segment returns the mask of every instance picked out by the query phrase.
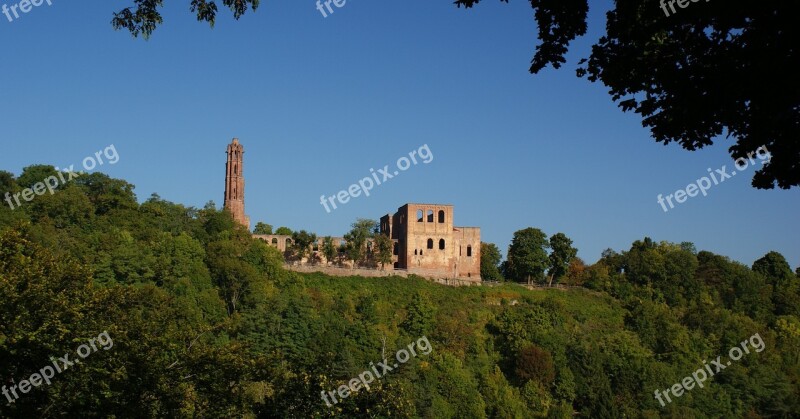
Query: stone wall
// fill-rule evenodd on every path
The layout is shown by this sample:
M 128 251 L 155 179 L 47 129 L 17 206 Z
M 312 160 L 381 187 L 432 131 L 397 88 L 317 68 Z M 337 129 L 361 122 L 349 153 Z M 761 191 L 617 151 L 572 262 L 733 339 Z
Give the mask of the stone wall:
M 458 279 L 456 278 L 444 278 L 430 277 L 426 276 L 424 272 L 412 272 L 404 270 L 392 269 L 387 269 L 383 271 L 379 269 L 370 269 L 358 268 L 354 269 L 331 266 L 317 265 L 286 265 L 285 268 L 292 271 L 306 273 L 311 273 L 318 272 L 332 276 L 357 276 L 374 278 L 396 276 L 407 278 L 411 274 L 417 275 L 433 282 L 451 286 L 462 286 L 481 285 L 480 281 Z

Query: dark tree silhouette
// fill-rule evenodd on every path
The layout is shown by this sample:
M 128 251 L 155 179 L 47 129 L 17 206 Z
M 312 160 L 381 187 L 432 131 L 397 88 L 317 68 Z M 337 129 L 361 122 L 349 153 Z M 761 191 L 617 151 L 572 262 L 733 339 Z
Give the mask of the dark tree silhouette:
M 143 36 L 146 40 L 163 20 L 159 11 L 163 4 L 163 0 L 133 0 L 134 6 L 125 8 L 115 13 L 111 23 L 115 29 L 127 29 L 134 37 Z M 190 11 L 196 14 L 197 20 L 208 22 L 213 28 L 218 10 L 216 3 L 212 0 L 190 0 Z M 222 4 L 230 9 L 233 13 L 233 17 L 238 20 L 249 8 L 256 10 L 261 0 L 222 0 Z
M 769 164 L 760 167 L 753 177 L 752 186 L 763 189 L 784 188 L 800 185 L 800 78 L 795 76 L 800 66 L 800 27 L 796 23 L 796 9 L 792 2 L 773 0 L 760 1 L 688 2 L 688 7 L 671 9 L 668 0 L 664 10 L 657 0 L 616 0 L 614 9 L 607 13 L 607 32 L 593 47 L 590 57 L 581 61 L 577 74 L 606 85 L 612 98 L 625 111 L 633 111 L 641 115 L 643 126 L 649 128 L 655 140 L 667 144 L 674 141 L 689 151 L 713 144 L 715 138 L 722 135 L 735 141 L 729 149 L 732 158 L 744 158 L 763 145 L 773 155 Z M 586 32 L 588 0 L 530 0 L 539 28 L 539 42 L 529 71 L 536 73 L 549 65 L 559 69 L 570 42 Z M 481 0 L 457 0 L 454 4 L 470 8 Z

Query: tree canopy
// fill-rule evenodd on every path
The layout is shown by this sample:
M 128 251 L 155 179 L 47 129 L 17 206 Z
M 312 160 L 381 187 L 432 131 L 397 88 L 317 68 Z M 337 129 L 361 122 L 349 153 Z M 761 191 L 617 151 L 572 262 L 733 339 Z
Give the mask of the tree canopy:
M 481 259 L 480 263 L 481 275 L 482 280 L 487 281 L 499 281 L 503 279 L 499 269 L 502 257 L 499 248 L 493 243 L 486 243 L 482 242 L 481 245 L 481 254 L 480 252 Z
M 202 210 L 170 202 L 154 195 L 139 205 L 130 183 L 98 174 L 16 209 L 0 206 L 0 383 L 8 393 L 0 395 L 0 417 L 417 417 L 433 418 L 630 417 L 795 417 L 800 410 L 797 384 L 800 379 L 800 287 L 783 254 L 770 251 L 750 267 L 685 243 L 659 242 L 646 237 L 619 251 L 607 250 L 599 261 L 587 267 L 573 259 L 567 274 L 576 288 L 530 290 L 516 284 L 480 287 L 449 287 L 415 277 L 333 277 L 318 273 L 306 274 L 286 270 L 282 253 L 253 236 L 226 212 L 207 204 Z M 758 332 L 766 350 L 752 351 L 701 388 L 662 408 L 651 391 L 666 388 Z M 27 393 L 21 393 L 22 385 L 53 358 L 75 353 L 77 348 L 105 331 L 114 343 Z M 320 393 L 337 390 L 385 358 L 393 370 L 372 381 L 370 391 L 356 391 L 333 407 L 326 405 Z M 542 231 L 530 227 L 515 234 L 516 244 L 537 255 L 539 279 L 551 260 L 537 252 L 550 243 Z M 415 343 L 415 355 L 394 369 L 395 351 Z M 374 234 L 374 220 L 358 220 L 353 226 L 359 236 Z M 17 178 L 0 171 L 0 185 L 16 188 Z
M 547 237 L 540 229 L 530 227 L 525 229 L 515 232 L 510 246 L 509 247 L 507 259 L 508 264 L 507 269 L 509 276 L 517 280 L 524 280 L 529 283 L 533 281 L 539 282 L 543 277 L 543 275 L 549 264 L 549 260 L 547 251 L 549 244 Z
M 261 222 L 258 222 L 255 226 L 253 233 L 255 234 L 266 235 L 272 235 L 273 233 L 273 226 L 269 224 Z

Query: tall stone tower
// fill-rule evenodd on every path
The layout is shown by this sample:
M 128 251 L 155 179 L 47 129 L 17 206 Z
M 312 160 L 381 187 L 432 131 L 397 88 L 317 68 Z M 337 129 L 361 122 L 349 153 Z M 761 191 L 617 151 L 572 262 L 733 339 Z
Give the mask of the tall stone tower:
M 244 192 L 245 184 L 243 174 L 243 156 L 244 152 L 243 147 L 239 142 L 238 138 L 234 138 L 231 143 L 227 146 L 227 155 L 225 189 L 224 208 L 231 212 L 234 220 L 245 226 L 249 231 L 250 227 L 250 218 L 244 214 Z

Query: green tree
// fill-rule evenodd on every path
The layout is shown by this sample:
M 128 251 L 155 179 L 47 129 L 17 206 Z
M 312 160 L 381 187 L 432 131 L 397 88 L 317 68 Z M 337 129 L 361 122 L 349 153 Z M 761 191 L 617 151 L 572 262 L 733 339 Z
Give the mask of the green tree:
M 772 283 L 778 283 L 792 279 L 792 272 L 790 266 L 783 255 L 775 251 L 770 251 L 764 256 L 753 263 L 752 270 L 763 275 L 771 280 Z
M 540 281 L 549 263 L 548 255 L 546 250 L 549 246 L 547 237 L 541 230 L 529 227 L 525 229 L 515 232 L 508 253 L 508 270 L 511 277 L 517 280 L 525 280 L 529 285 L 532 280 Z
M 499 266 L 502 258 L 498 247 L 493 243 L 489 243 L 481 242 L 481 278 L 485 281 L 500 281 L 504 279 L 500 273 Z
M 317 236 L 313 233 L 309 233 L 305 230 L 301 230 L 301 231 L 293 233 L 292 238 L 292 243 L 291 247 L 293 255 L 298 261 L 302 261 L 302 260 L 308 253 L 312 244 L 317 241 Z
M 326 236 L 323 240 L 322 252 L 326 259 L 326 263 L 329 264 L 332 262 L 337 255 L 337 250 L 335 245 L 331 236 Z
M 606 248 L 601 254 L 601 258 L 599 262 L 608 267 L 609 271 L 615 273 L 619 273 L 623 270 L 625 263 L 625 257 L 619 253 L 610 248 Z
M 531 417 L 540 418 L 548 417 L 548 413 L 553 403 L 552 397 L 547 388 L 536 380 L 529 380 L 522 386 L 521 393 L 522 398 L 532 411 Z
M 262 222 L 258 222 L 255 226 L 253 233 L 255 234 L 262 235 L 272 235 L 273 233 L 273 226 Z
M 245 245 L 247 238 L 239 237 L 221 237 L 221 239 L 208 244 L 207 248 L 209 269 L 212 277 L 227 305 L 228 313 L 232 314 L 240 310 L 242 305 L 247 303 L 249 297 L 254 293 L 258 293 L 263 287 L 262 281 L 266 280 L 263 275 L 259 273 L 257 269 L 246 261 L 245 257 L 247 250 Z
M 572 246 L 572 240 L 562 233 L 557 233 L 550 237 L 549 243 L 552 251 L 549 257 L 550 264 L 549 269 L 549 285 L 552 286 L 554 279 L 557 281 L 566 274 L 570 263 L 577 255 L 577 249 Z
M 394 242 L 387 235 L 381 234 L 375 234 L 374 239 L 374 243 L 376 250 L 376 255 L 377 261 L 381 266 L 381 270 L 385 270 L 385 264 L 392 264 L 392 259 L 394 246 Z
M 625 265 L 624 263 L 625 275 L 632 283 L 640 285 L 655 283 L 663 283 L 666 279 L 666 273 L 664 255 L 658 248 L 651 238 L 645 236 L 644 240 L 638 240 L 633 243 L 630 250 L 624 255 Z
M 275 235 L 287 235 L 291 236 L 293 233 L 291 229 L 287 227 L 281 226 L 283 227 L 279 227 L 275 232 Z
M 237 224 L 233 219 L 229 211 L 218 211 L 215 207 L 213 201 L 209 201 L 198 214 L 198 218 L 202 222 L 204 230 L 208 238 L 215 238 L 224 233 L 230 232 L 235 229 Z
M 535 345 L 531 345 L 521 349 L 516 359 L 515 374 L 522 384 L 532 379 L 548 388 L 555 379 L 556 375 L 551 354 L 546 350 Z
M 790 266 L 783 255 L 775 251 L 771 251 L 764 256 L 753 263 L 752 270 L 757 273 L 762 275 L 773 288 L 773 300 L 775 307 L 775 313 L 778 315 L 793 315 L 800 316 L 800 280 L 791 270 Z
M 217 333 L 227 325 L 208 325 L 197 321 L 200 317 L 186 316 L 185 307 L 165 291 L 150 284 L 133 287 L 98 288 L 92 285 L 90 268 L 68 258 L 55 257 L 46 249 L 32 242 L 27 228 L 0 234 L 0 297 L 4 302 L 0 309 L 0 369 L 17 383 L 49 364 L 46 360 L 66 354 L 75 362 L 82 343 L 89 349 L 89 339 L 102 335 L 105 339 L 92 339 L 91 347 L 97 346 L 81 364 L 72 366 L 55 375 L 50 385 L 43 385 L 12 403 L 0 403 L 0 417 L 62 416 L 89 417 L 100 413 L 110 416 L 158 417 L 199 413 L 215 416 L 243 415 L 244 400 L 233 394 L 242 392 L 242 383 L 251 379 L 251 373 L 242 367 L 255 365 L 244 361 L 238 348 Z M 97 389 L 102 389 L 102 397 L 97 397 Z
M 16 180 L 16 182 L 20 188 L 32 188 L 35 184 L 43 181 L 50 176 L 55 176 L 59 181 L 59 186 L 62 186 L 55 167 L 51 165 L 33 165 L 25 167 L 20 175 Z M 67 175 L 64 175 L 66 180 Z
M 346 251 L 348 258 L 353 261 L 353 267 L 364 260 L 366 255 L 366 250 L 367 240 L 373 236 L 377 223 L 375 220 L 359 218 L 351 226 L 351 231 L 344 235 L 346 242 Z
M 74 180 L 75 184 L 80 185 L 85 188 L 88 197 L 95 207 L 98 215 L 106 214 L 112 211 L 132 211 L 138 209 L 138 204 L 134 190 L 135 186 L 121 179 L 114 179 L 102 173 L 94 172 L 95 173 L 85 174 Z
M 94 216 L 97 210 L 84 191 L 74 185 L 69 185 L 54 195 L 46 194 L 38 197 L 29 203 L 27 208 L 31 214 L 31 219 L 35 222 L 51 222 L 54 227 L 62 229 L 74 226 L 76 227 L 85 225 L 95 218 Z
M 407 313 L 405 320 L 400 325 L 411 337 L 419 337 L 427 335 L 433 322 L 435 309 L 427 296 L 418 292 L 413 297 L 410 303 L 406 309 Z
M 6 193 L 13 193 L 17 188 L 17 183 L 13 173 L 4 170 L 0 170 L 0 199 L 5 199 Z
M 487 404 L 487 416 L 493 418 L 521 418 L 532 417 L 525 402 L 521 399 L 519 389 L 509 384 L 499 367 L 495 366 L 491 372 L 484 374 L 481 387 L 481 393 Z

